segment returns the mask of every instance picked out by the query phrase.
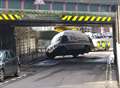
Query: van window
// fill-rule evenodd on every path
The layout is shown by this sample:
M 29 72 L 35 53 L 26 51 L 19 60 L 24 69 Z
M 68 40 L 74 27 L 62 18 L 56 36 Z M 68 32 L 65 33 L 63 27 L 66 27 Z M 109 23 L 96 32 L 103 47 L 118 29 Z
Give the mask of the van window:
M 61 43 L 65 43 L 69 41 L 68 40 L 67 36 L 63 35 L 61 39 Z

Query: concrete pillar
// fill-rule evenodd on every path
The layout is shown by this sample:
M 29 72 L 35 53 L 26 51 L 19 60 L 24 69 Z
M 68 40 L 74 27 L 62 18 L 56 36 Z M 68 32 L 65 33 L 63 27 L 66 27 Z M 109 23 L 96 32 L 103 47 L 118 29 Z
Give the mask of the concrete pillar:
M 14 31 L 14 27 L 10 25 L 7 24 L 3 25 L 1 23 L 0 28 L 0 49 L 8 49 L 13 50 L 16 54 L 16 43 Z
M 114 30 L 113 32 L 114 36 L 115 34 L 114 39 L 113 43 L 114 41 L 113 45 L 114 43 L 114 48 L 115 60 L 117 67 L 117 74 L 118 78 L 117 76 L 119 85 L 120 85 L 120 5 L 117 6 L 116 20 L 115 29 L 112 30 Z
M 118 5 L 117 15 L 116 19 L 117 23 L 116 21 L 117 28 L 116 35 L 118 44 L 119 42 L 120 44 L 120 5 Z

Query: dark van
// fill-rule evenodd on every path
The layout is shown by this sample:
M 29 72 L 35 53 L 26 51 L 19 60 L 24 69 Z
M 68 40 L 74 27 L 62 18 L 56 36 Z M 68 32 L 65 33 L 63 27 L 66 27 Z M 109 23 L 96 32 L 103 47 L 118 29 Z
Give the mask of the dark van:
M 51 41 L 51 43 L 48 47 L 46 51 L 47 56 L 51 58 L 56 57 L 54 56 L 65 55 L 73 55 L 75 57 L 79 55 L 80 54 L 88 53 L 91 49 L 92 44 L 90 38 L 86 35 L 85 34 L 80 32 L 81 31 L 66 30 L 68 31 L 64 31 L 59 33 L 55 35 Z

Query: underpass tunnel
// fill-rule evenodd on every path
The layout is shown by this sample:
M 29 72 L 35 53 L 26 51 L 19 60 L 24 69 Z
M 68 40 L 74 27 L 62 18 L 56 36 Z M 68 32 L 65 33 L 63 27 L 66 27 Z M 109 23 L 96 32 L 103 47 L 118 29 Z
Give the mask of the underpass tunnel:
M 87 34 L 90 34 L 89 37 L 92 33 L 91 39 L 92 37 L 94 41 L 93 42 L 95 41 L 95 48 L 97 48 L 101 50 L 105 50 L 102 45 L 102 43 L 104 43 L 107 45 L 104 47 L 108 46 L 108 43 L 110 43 L 108 51 L 109 49 L 113 50 L 113 28 L 111 24 L 107 25 L 99 24 L 93 24 L 87 25 L 87 24 L 85 25 L 79 25 L 75 26 L 73 25 L 69 26 L 71 25 L 56 26 L 52 25 L 54 26 L 32 26 L 34 27 L 30 26 L 24 27 L 23 26 L 17 27 L 17 26 L 15 27 L 16 43 L 16 51 L 19 56 L 26 54 L 26 55 L 30 55 L 30 53 L 34 53 L 41 50 L 38 50 L 42 48 L 47 48 L 50 44 L 51 40 L 56 34 L 65 30 L 73 30 L 80 31 Z M 97 45 L 100 40 L 100 46 L 97 46 Z
M 48 47 L 51 41 L 51 40 L 54 36 L 55 35 L 61 31 L 64 31 L 63 27 L 64 28 L 66 28 L 66 30 L 73 30 L 80 31 L 84 33 L 88 33 L 91 32 L 91 34 L 95 34 L 96 37 L 94 37 L 99 39 L 97 40 L 99 40 L 104 37 L 106 37 L 106 39 L 105 41 L 110 39 L 111 43 L 111 48 L 112 48 L 115 55 L 116 55 L 116 47 L 114 42 L 116 41 L 116 35 L 114 30 L 116 29 L 115 26 L 115 24 L 86 24 L 68 25 L 62 25 L 62 27 L 58 25 L 59 26 L 52 25 L 54 26 L 45 26 L 45 24 L 42 26 L 12 26 L 5 24 L 7 25 L 1 25 L 0 36 L 2 37 L 0 37 L 2 41 L 1 44 L 1 49 L 11 49 L 15 51 L 17 56 L 19 56 L 22 63 L 24 63 L 28 64 L 27 62 L 34 60 L 37 57 L 39 57 L 39 59 L 41 59 L 40 56 L 41 57 L 44 58 L 41 52 L 45 53 L 46 46 L 47 47 Z M 113 33 L 111 34 L 109 39 L 109 36 L 101 35 L 98 34 L 101 33 L 105 34 L 109 32 Z M 117 62 L 117 61 L 115 58 L 115 67 Z M 101 50 L 101 52 L 104 52 L 104 50 Z M 98 51 L 95 51 L 92 53 L 96 52 Z M 100 49 L 102 47 L 101 45 Z M 75 59 L 73 58 L 72 58 L 73 60 Z M 98 63 L 94 62 L 95 63 L 97 64 Z M 115 75 L 118 76 L 118 75 L 119 74 Z M 58 28 L 59 30 L 56 29 Z M 81 57 L 79 60 L 80 61 Z M 84 55 L 83 56 L 84 58 Z
M 52 25 L 54 26 L 34 26 L 36 27 L 30 26 L 25 27 L 21 26 L 22 27 L 17 26 L 15 27 L 16 43 L 16 51 L 18 55 L 22 58 L 23 58 L 25 59 L 21 61 L 25 62 L 23 61 L 27 60 L 28 61 L 35 57 L 36 56 L 35 53 L 37 52 L 41 52 L 40 48 L 41 49 L 42 47 L 42 49 L 47 47 L 50 43 L 51 39 L 58 33 L 60 33 L 58 32 L 60 31 L 58 30 L 62 31 L 61 28 L 59 25 L 57 26 Z M 116 41 L 115 38 L 116 40 L 115 36 L 116 36 L 114 29 L 115 31 L 115 24 L 103 24 L 105 25 L 101 24 L 88 24 L 86 25 L 76 25 L 78 26 L 70 25 L 72 26 L 64 25 L 63 24 L 62 29 L 65 28 L 67 28 L 67 30 L 72 28 L 72 30 L 82 31 L 83 33 L 87 32 L 85 33 L 92 32 L 93 34 L 95 33 L 99 33 L 97 34 L 101 33 L 106 34 L 107 32 L 111 32 L 112 33 L 112 37 L 106 36 L 107 41 L 108 40 L 111 39 L 112 45 L 111 43 L 112 53 L 113 51 L 116 56 L 115 43 L 112 43 Z M 96 39 L 97 37 L 98 36 L 99 40 L 101 39 L 103 35 L 97 35 L 96 34 Z M 115 58 L 115 67 L 117 67 L 117 62 Z M 118 75 L 117 73 L 113 76 L 116 76 L 116 79 Z M 31 56 L 29 58 L 25 58 L 23 57 L 26 57 L 27 56 Z M 100 51 L 104 53 L 104 50 L 102 50 Z M 105 69 L 106 67 L 107 63 L 104 67 Z M 59 30 L 56 29 L 56 28 L 60 28 Z M 95 51 L 92 53 L 97 52 L 99 51 Z M 102 69 L 103 73 L 101 74 L 104 74 L 104 72 Z M 32 54 L 34 57 L 31 57 Z M 92 62 L 95 63 L 97 64 L 97 62 Z M 82 58 L 79 59 L 79 60 L 80 61 Z M 73 58 L 72 58 L 73 60 L 75 59 Z M 84 64 L 84 63 L 85 62 L 81 63 Z M 105 52 L 107 52 L 106 50 Z M 39 59 L 41 59 L 40 57 Z M 44 53 L 44 50 L 43 51 Z M 84 58 L 84 55 L 83 56 Z M 94 72 L 93 73 L 94 75 Z
M 88 34 L 88 36 L 92 35 L 90 39 L 94 40 L 96 50 L 91 52 L 94 52 L 92 53 L 93 55 L 95 51 L 96 52 L 100 51 L 104 53 L 104 51 L 106 52 L 108 51 L 109 53 L 109 49 L 107 50 L 106 51 L 106 46 L 108 46 L 108 42 L 110 42 L 110 46 L 111 50 L 110 52 L 114 52 L 115 57 L 114 62 L 116 62 L 115 65 L 117 68 L 116 50 L 116 46 L 114 42 L 116 42 L 116 36 L 115 32 L 116 28 L 115 29 L 115 24 L 109 23 L 103 23 L 105 22 L 99 23 L 101 22 L 96 23 L 84 22 L 82 21 L 81 23 L 77 22 L 70 22 L 69 24 L 69 21 L 65 22 L 61 21 L 57 23 L 56 21 L 48 22 L 50 21 L 40 21 L 30 20 L 32 21 L 27 20 L 23 21 L 22 20 L 20 21 L 14 21 L 10 23 L 2 24 L 0 26 L 1 30 L 0 31 L 1 44 L 1 49 L 10 49 L 15 51 L 16 55 L 20 57 L 21 64 L 22 63 L 29 64 L 27 63 L 36 59 L 36 58 L 43 59 L 47 57 L 45 56 L 46 48 L 50 45 L 51 41 L 51 40 L 56 34 L 65 30 L 73 30 L 80 31 L 86 34 Z M 104 63 L 106 61 L 106 57 L 105 59 Z M 91 61 L 94 61 L 93 58 Z M 87 53 L 88 55 L 90 54 L 88 53 Z M 74 59 L 73 57 L 72 59 Z M 89 61 L 91 60 L 87 60 Z M 95 61 L 94 63 L 96 63 Z M 109 35 L 106 35 L 107 34 Z M 84 55 L 83 56 L 84 58 Z M 78 57 L 79 59 L 79 56 Z
M 87 34 L 91 33 L 91 34 L 95 36 L 92 36 L 94 41 L 95 41 L 96 48 L 100 48 L 101 50 L 103 47 L 103 43 L 107 45 L 104 47 L 108 46 L 108 42 L 110 42 L 110 47 L 108 47 L 112 50 L 114 50 L 114 54 L 116 54 L 115 51 L 115 45 L 113 45 L 113 42 L 115 42 L 115 36 L 116 36 L 114 31 L 115 29 L 115 24 L 90 24 L 84 23 L 86 24 L 81 24 L 73 25 L 76 23 L 68 25 L 67 24 L 59 25 L 53 25 L 55 24 L 49 26 L 44 23 L 39 26 L 31 26 L 33 24 L 30 24 L 30 26 L 26 26 L 25 27 L 23 22 L 23 26 L 12 25 L 12 26 L 9 24 L 2 24 L 0 25 L 1 27 L 0 34 L 1 32 L 1 45 L 0 43 L 1 49 L 11 49 L 15 51 L 17 55 L 18 56 L 22 57 L 32 55 L 31 57 L 33 57 L 35 53 L 40 52 L 42 47 L 44 52 L 46 48 L 47 48 L 55 34 L 59 33 L 60 31 L 69 30 L 75 30 L 80 31 Z M 100 41 L 99 47 L 97 46 Z M 108 34 L 108 35 L 105 34 L 109 33 Z M 98 40 L 95 39 L 98 38 Z M 115 61 L 116 63 L 116 58 Z M 102 38 L 102 42 L 101 40 Z

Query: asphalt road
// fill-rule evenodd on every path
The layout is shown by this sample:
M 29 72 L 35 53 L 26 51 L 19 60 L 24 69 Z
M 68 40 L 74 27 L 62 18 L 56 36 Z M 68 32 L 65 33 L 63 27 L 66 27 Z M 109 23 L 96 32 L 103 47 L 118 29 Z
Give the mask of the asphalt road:
M 91 52 L 91 53 L 83 55 L 78 56 L 80 57 L 74 58 L 73 58 L 69 56 L 56 58 L 56 60 L 51 60 L 51 59 L 40 62 L 35 63 L 28 68 L 23 70 L 19 78 L 10 78 L 6 79 L 6 81 L 2 83 L 0 83 L 0 88 L 117 88 L 116 73 L 116 69 L 114 65 L 111 66 L 111 70 L 108 70 L 110 69 L 106 67 L 108 66 L 106 63 L 110 54 L 110 52 L 97 52 L 95 53 Z

